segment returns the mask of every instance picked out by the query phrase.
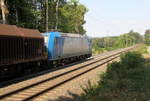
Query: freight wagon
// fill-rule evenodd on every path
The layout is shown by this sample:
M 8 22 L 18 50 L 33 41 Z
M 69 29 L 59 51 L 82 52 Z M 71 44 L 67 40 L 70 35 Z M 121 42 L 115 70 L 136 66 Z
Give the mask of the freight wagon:
M 27 64 L 35 62 L 36 63 L 46 59 L 46 57 L 44 53 L 44 39 L 38 30 L 34 30 L 30 29 L 20 28 L 14 25 L 8 25 L 0 24 L 0 77 L 6 76 L 18 73 L 15 71 L 17 71 L 20 73 L 22 69 L 26 69 L 21 65 L 20 67 L 19 64 Z

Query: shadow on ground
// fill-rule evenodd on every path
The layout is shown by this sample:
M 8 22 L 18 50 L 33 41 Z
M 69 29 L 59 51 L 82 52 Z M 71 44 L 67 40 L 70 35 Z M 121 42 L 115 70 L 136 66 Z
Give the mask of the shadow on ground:
M 71 97 L 61 96 L 57 98 L 58 99 L 52 100 L 48 99 L 47 101 L 81 101 L 81 96 L 77 94 L 73 93 L 69 91 L 68 90 L 68 95 Z
M 148 58 L 146 58 L 146 63 L 147 67 L 150 67 L 150 57 Z
M 150 58 L 147 58 L 146 61 L 148 63 L 150 63 Z

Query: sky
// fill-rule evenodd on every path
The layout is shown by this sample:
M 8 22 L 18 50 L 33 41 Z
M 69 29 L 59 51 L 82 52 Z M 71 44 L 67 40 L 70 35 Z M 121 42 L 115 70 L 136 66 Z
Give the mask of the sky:
M 121 34 L 129 32 L 131 30 L 136 31 L 134 32 L 139 32 L 140 34 L 144 34 L 145 30 L 150 29 L 150 0 L 80 0 L 80 3 L 84 4 L 88 9 L 88 11 L 85 17 L 86 23 L 84 26 L 87 32 L 87 35 L 93 37 L 115 36 L 121 35 Z

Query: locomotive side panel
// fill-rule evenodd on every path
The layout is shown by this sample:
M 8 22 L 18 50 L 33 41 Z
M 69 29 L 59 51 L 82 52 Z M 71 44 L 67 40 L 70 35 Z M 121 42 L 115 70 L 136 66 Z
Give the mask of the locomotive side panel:
M 66 58 L 78 56 L 91 54 L 91 51 L 89 42 L 86 38 L 80 37 L 57 37 L 55 38 L 54 47 L 55 45 L 53 53 L 53 55 L 56 57 L 53 59 Z
M 68 57 L 80 56 L 81 55 L 91 54 L 90 49 L 88 48 L 90 48 L 87 40 L 84 38 L 65 37 L 64 40 L 62 48 L 63 48 L 61 52 L 62 52 L 61 55 L 61 57 L 67 58 Z
M 81 56 L 86 57 L 90 57 L 92 53 L 91 48 L 91 44 L 88 38 L 89 37 L 85 37 L 81 35 L 75 34 L 71 34 L 56 32 L 51 32 L 47 33 L 43 33 L 42 35 L 44 36 L 45 40 L 45 44 L 47 48 L 48 54 L 48 59 L 49 61 L 60 60 L 67 58 L 79 57 Z

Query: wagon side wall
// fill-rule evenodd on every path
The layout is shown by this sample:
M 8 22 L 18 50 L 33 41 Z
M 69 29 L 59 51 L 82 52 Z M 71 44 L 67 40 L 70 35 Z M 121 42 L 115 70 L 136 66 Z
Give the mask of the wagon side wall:
M 13 64 L 18 63 L 24 60 L 24 52 L 23 43 L 24 43 L 22 38 L 20 37 L 14 37 L 4 36 L 0 36 L 0 66 L 3 65 Z
M 24 56 L 26 61 L 34 61 L 41 60 L 45 58 L 44 53 L 44 39 L 32 38 L 25 38 L 24 41 L 24 50 L 25 56 Z

